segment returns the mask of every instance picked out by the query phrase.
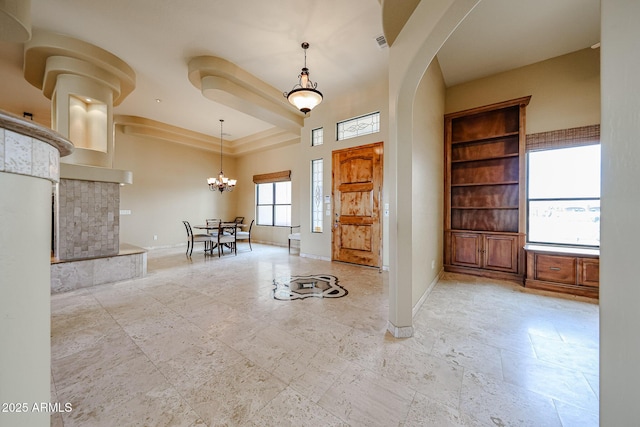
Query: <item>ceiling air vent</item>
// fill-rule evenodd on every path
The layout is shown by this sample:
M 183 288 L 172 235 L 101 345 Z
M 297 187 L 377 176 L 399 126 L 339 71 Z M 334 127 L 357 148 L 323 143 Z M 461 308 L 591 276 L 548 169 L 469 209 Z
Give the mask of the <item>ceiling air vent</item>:
M 380 35 L 374 38 L 379 48 L 382 49 L 388 47 L 388 45 L 385 37 L 383 36 L 385 35 Z

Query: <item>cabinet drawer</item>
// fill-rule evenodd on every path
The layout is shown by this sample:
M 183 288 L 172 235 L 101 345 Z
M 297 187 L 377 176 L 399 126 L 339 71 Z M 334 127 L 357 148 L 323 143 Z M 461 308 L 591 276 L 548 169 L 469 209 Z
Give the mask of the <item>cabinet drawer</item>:
M 576 282 L 577 259 L 574 257 L 536 254 L 535 259 L 535 279 L 539 280 L 562 283 L 569 284 L 575 284 Z

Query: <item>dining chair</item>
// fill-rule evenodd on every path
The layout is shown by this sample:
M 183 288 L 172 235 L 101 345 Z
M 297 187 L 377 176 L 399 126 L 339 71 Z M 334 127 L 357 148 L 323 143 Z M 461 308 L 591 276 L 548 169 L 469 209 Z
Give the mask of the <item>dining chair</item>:
M 301 241 L 300 226 L 301 225 L 296 225 L 298 226 L 290 226 L 290 234 L 288 235 L 289 253 L 291 253 L 291 244 L 292 240 L 298 241 L 299 242 Z M 293 229 L 297 229 L 298 231 L 294 233 Z
M 221 222 L 221 219 L 206 219 L 206 225 L 209 227 L 213 227 L 206 230 L 208 231 L 210 235 L 215 236 L 217 235 L 218 229 Z
M 195 241 L 196 242 L 203 242 L 205 245 L 205 251 L 212 250 L 212 246 L 210 249 L 210 244 L 212 245 L 214 240 L 212 236 L 208 234 L 193 234 L 192 227 L 188 221 L 182 221 L 185 227 L 187 232 L 187 248 L 186 255 L 190 257 L 193 251 Z
M 244 218 L 243 216 L 239 216 L 235 218 L 233 222 L 237 224 L 242 224 L 244 222 Z
M 252 220 L 248 231 L 236 231 L 236 240 L 248 240 L 249 245 L 250 247 L 251 252 L 252 251 L 251 240 L 251 233 L 255 220 Z
M 224 226 L 220 223 L 218 230 L 216 238 L 217 242 L 218 252 L 219 258 L 224 252 L 224 246 L 229 247 L 237 256 L 236 233 L 236 227 L 234 224 L 232 227 Z

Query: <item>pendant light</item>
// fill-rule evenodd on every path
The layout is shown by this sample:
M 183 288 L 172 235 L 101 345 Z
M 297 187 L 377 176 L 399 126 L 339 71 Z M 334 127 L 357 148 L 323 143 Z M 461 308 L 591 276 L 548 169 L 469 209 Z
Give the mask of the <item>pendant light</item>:
M 211 191 L 215 191 L 217 190 L 221 192 L 229 191 L 233 191 L 236 184 L 237 180 L 225 177 L 223 172 L 222 165 L 222 161 L 223 153 L 222 155 L 223 139 L 223 124 L 224 120 L 220 119 L 220 172 L 218 176 L 214 178 L 212 177 L 207 179 L 207 182 Z
M 304 42 L 300 45 L 303 48 L 305 57 L 304 62 L 304 66 L 299 76 L 299 82 L 293 87 L 291 91 L 283 93 L 289 102 L 305 114 L 309 113 L 311 110 L 322 102 L 323 96 L 321 92 L 316 89 L 318 83 L 313 83 L 309 78 L 309 71 L 306 64 L 306 51 L 309 47 L 309 43 Z

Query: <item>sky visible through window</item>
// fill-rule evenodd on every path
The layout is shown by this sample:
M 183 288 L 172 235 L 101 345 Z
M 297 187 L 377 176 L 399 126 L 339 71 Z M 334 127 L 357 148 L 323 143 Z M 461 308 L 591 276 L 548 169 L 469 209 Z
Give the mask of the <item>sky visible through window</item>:
M 574 245 L 599 246 L 600 238 L 600 144 L 579 147 L 529 152 L 528 187 L 529 206 L 528 241 L 538 243 L 552 243 Z
M 551 150 L 537 151 L 529 153 L 529 198 L 557 198 L 600 197 L 600 145 L 590 145 L 588 146 Z

